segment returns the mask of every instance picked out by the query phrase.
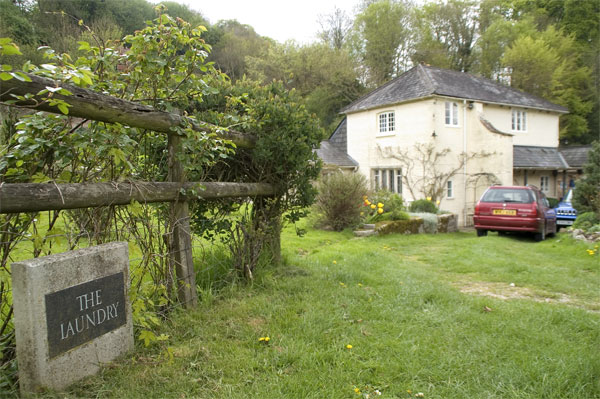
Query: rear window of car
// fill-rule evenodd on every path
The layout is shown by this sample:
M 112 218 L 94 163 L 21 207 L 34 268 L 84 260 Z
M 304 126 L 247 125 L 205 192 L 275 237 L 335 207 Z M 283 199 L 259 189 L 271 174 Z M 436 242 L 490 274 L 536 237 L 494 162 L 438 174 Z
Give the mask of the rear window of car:
M 530 190 L 518 189 L 502 189 L 490 189 L 485 193 L 481 199 L 481 202 L 494 203 L 504 202 L 509 203 L 531 203 L 535 200 Z

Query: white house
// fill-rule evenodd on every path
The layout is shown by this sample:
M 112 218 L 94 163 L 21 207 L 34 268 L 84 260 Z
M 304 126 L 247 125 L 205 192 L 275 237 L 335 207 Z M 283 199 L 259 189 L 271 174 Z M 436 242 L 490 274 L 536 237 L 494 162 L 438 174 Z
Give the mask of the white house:
M 327 168 L 339 168 L 358 171 L 367 177 L 373 189 L 385 189 L 400 193 L 407 202 L 426 197 L 424 192 L 432 192 L 423 187 L 436 180 L 442 191 L 438 197 L 440 208 L 459 214 L 459 225 L 470 225 L 474 206 L 484 190 L 492 183 L 511 185 L 532 184 L 538 186 L 550 197 L 559 197 L 563 195 L 566 172 L 572 169 L 558 150 L 559 140 L 559 115 L 569 112 L 566 108 L 487 79 L 460 72 L 419 65 L 348 105 L 341 111 L 346 117 L 318 152 Z M 428 149 L 432 151 L 429 158 L 419 153 Z

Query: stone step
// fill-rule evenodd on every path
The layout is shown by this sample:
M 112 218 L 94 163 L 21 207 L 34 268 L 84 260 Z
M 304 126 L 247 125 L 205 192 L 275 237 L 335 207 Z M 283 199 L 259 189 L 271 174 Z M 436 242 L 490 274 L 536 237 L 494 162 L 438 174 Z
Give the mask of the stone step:
M 357 237 L 366 237 L 379 234 L 373 229 L 368 229 L 370 230 L 360 230 L 354 231 L 354 235 Z

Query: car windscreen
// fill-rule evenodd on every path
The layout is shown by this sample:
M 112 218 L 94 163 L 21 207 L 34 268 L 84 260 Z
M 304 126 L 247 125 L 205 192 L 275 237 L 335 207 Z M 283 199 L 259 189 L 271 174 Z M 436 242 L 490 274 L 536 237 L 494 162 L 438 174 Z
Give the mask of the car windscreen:
M 535 200 L 530 190 L 516 189 L 505 189 L 499 188 L 497 189 L 490 189 L 485 193 L 481 199 L 481 202 L 494 203 L 531 203 Z

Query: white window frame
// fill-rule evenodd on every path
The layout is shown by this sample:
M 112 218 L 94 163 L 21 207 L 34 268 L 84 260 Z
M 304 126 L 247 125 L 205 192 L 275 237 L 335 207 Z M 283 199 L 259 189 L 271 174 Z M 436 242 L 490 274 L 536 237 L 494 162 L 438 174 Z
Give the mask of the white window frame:
M 512 112 L 511 127 L 512 131 L 517 132 L 527 132 L 527 111 L 522 109 L 513 109 Z
M 385 111 L 377 114 L 377 129 L 378 135 L 387 135 L 394 134 L 396 130 L 396 124 L 395 111 Z
M 546 175 L 547 176 L 541 176 L 540 179 L 540 190 L 545 193 L 549 193 L 549 189 L 550 177 Z
M 398 168 L 372 168 L 372 175 L 373 179 L 371 185 L 372 189 L 377 190 L 385 190 L 393 192 L 402 195 L 402 170 Z
M 452 127 L 459 127 L 459 120 L 458 103 L 450 101 L 445 101 L 445 125 Z
M 446 197 L 447 199 L 451 199 L 454 198 L 454 191 L 453 182 L 452 180 L 448 180 L 446 186 Z

